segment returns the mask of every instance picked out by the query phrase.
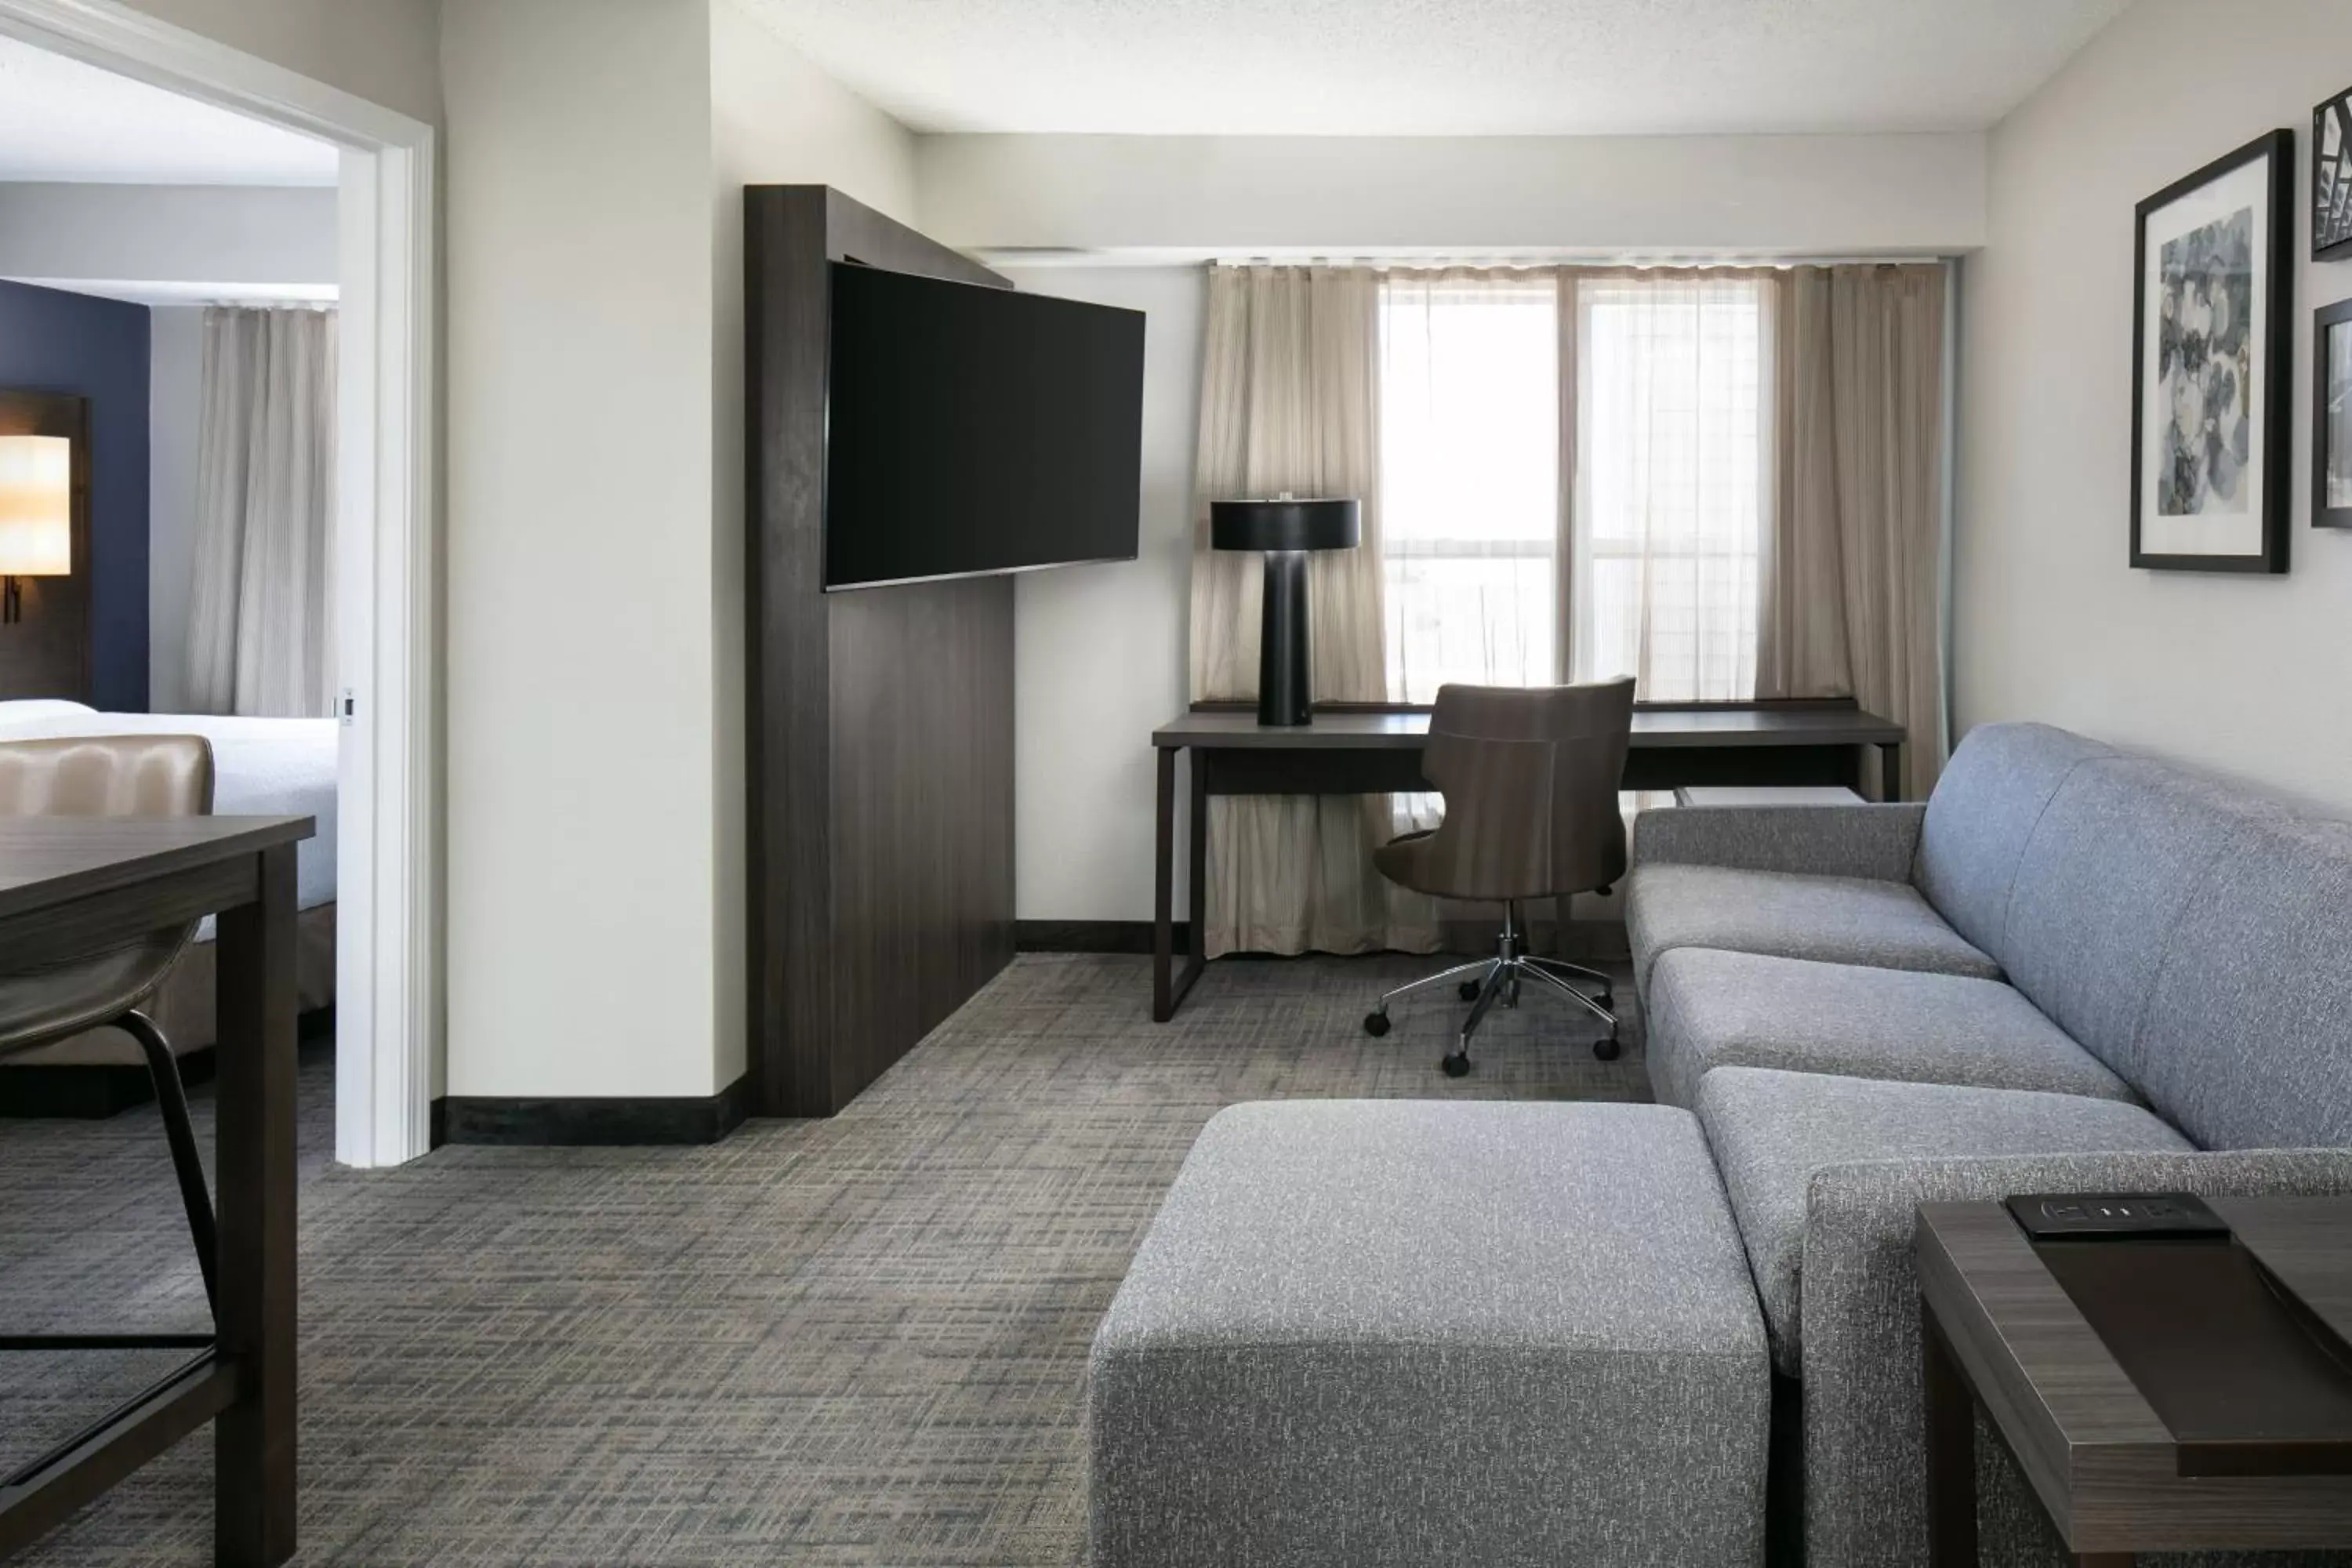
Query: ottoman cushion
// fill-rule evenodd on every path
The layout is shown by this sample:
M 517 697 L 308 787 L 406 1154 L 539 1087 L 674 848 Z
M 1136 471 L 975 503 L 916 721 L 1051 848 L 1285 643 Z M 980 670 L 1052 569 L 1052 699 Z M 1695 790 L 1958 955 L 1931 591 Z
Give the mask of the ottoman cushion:
M 1724 1563 L 1757 1560 L 1761 1548 L 1769 1391 L 1766 1341 L 1742 1249 L 1695 1118 L 1675 1108 L 1624 1105 L 1302 1100 L 1238 1106 L 1215 1116 L 1199 1138 L 1095 1340 L 1088 1389 L 1096 1568 L 1249 1564 Z

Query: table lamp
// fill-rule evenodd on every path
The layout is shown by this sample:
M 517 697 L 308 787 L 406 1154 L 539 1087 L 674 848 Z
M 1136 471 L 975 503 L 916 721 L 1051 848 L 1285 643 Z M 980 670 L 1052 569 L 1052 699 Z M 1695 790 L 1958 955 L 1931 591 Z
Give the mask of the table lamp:
M 1310 723 L 1307 551 L 1355 548 L 1360 537 L 1360 506 L 1356 499 L 1297 499 L 1286 492 L 1275 499 L 1221 500 L 1212 502 L 1212 544 L 1215 549 L 1261 551 L 1265 556 L 1258 718 L 1261 726 L 1299 726 Z
M 71 440 L 63 437 L 0 435 L 0 623 L 15 624 L 22 617 L 18 578 L 26 576 L 66 576 L 71 574 L 72 498 Z

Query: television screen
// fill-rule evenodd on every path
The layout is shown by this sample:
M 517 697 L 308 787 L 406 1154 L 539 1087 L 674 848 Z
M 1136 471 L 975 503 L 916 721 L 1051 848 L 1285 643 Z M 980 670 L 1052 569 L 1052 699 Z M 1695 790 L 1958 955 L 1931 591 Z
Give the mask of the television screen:
M 827 588 L 845 588 L 1137 556 L 1144 316 L 1139 312 L 839 263 L 833 264 L 824 502 Z

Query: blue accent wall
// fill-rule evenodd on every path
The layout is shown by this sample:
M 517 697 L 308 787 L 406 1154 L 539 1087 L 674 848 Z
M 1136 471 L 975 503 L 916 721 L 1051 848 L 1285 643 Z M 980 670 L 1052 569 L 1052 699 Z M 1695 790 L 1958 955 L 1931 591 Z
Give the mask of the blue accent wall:
M 147 307 L 0 281 L 0 388 L 73 394 L 89 399 L 91 434 L 89 570 L 92 704 L 107 710 L 144 711 L 149 702 L 149 439 L 150 313 Z

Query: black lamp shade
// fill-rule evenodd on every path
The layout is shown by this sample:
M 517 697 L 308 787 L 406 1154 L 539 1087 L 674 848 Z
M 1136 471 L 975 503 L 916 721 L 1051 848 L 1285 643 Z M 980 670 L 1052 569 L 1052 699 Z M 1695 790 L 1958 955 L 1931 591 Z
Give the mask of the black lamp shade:
M 1351 549 L 1359 545 L 1360 534 L 1360 504 L 1356 499 L 1222 500 L 1212 502 L 1212 543 L 1218 550 L 1286 551 Z
M 1311 722 L 1307 551 L 1355 549 L 1360 539 L 1360 507 L 1357 499 L 1300 499 L 1213 500 L 1212 543 L 1218 550 L 1263 552 L 1265 559 L 1258 722 L 1266 726 L 1297 726 Z

